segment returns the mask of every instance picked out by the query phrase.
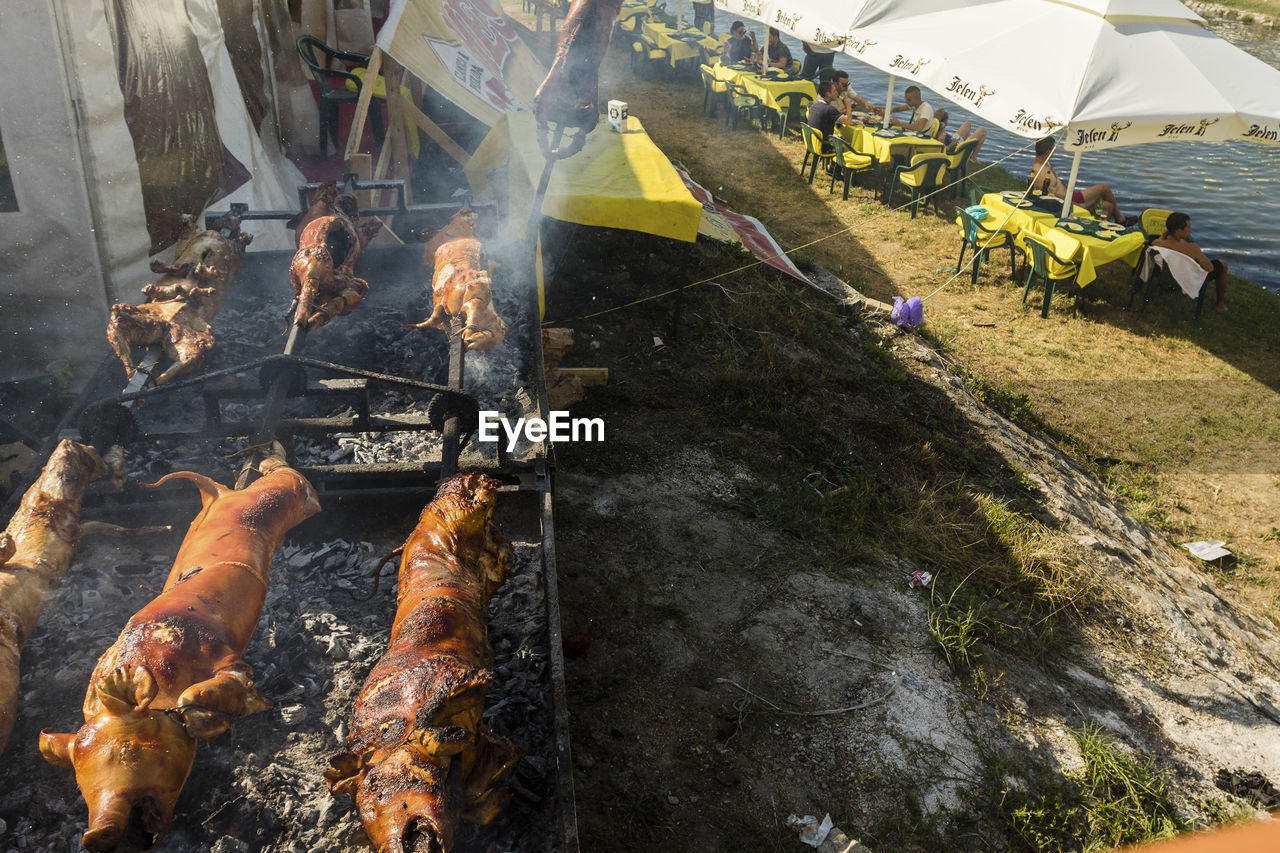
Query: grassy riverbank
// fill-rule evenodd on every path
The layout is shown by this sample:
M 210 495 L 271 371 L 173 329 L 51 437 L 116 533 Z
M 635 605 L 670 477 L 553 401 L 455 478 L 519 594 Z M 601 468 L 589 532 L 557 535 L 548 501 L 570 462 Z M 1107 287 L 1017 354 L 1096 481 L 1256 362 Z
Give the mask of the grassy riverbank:
M 1118 262 L 1102 269 L 1098 280 L 1084 289 L 1056 295 L 1049 319 L 1040 319 L 1036 292 L 1022 305 L 1022 283 L 1010 280 L 1008 252 L 998 251 L 973 287 L 966 276 L 952 278 L 960 241 L 949 205 L 913 221 L 907 211 L 882 207 L 866 189 L 855 189 L 846 203 L 819 179 L 810 185 L 797 176 L 803 149 L 796 135 L 783 140 L 753 130 L 724 131 L 722 123 L 701 114 L 702 87 L 679 79 L 647 80 L 632 74 L 621 51 L 613 50 L 602 75 L 601 91 L 625 98 L 660 147 L 737 210 L 758 216 L 796 257 L 823 265 L 869 296 L 888 302 L 895 296 L 926 296 L 927 335 L 958 359 L 985 386 L 1046 427 L 1122 493 L 1134 514 L 1179 542 L 1217 537 L 1240 556 L 1220 573 L 1275 614 L 1280 586 L 1280 466 L 1280 299 L 1244 280 L 1231 279 L 1227 312 L 1172 322 L 1168 295 L 1142 313 L 1127 310 L 1129 268 Z M 998 187 L 1010 180 L 994 168 L 977 176 L 979 181 Z M 1029 166 L 1029 151 L 1005 163 L 1017 174 Z

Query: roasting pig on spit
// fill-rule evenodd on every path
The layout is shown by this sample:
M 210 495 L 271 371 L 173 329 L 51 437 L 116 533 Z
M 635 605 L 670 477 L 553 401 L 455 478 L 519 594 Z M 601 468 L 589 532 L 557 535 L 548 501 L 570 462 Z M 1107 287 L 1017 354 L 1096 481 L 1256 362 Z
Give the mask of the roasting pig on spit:
M 623 0 L 574 0 L 566 16 L 555 56 L 548 73 L 535 94 L 534 110 L 538 126 L 539 141 L 548 157 L 560 159 L 570 156 L 582 148 L 587 135 L 599 121 L 598 69 L 608 47 L 616 18 L 620 11 Z M 549 126 L 554 123 L 562 129 L 576 128 L 578 132 L 567 146 L 558 149 L 548 141 Z
M 230 726 L 230 718 L 271 707 L 255 690 L 250 667 L 242 659 L 264 605 L 272 557 L 288 530 L 320 510 L 316 494 L 308 482 L 276 456 L 261 462 L 262 477 L 241 492 L 228 489 L 200 474 L 176 471 L 158 482 L 185 478 L 199 487 L 203 508 L 190 526 L 162 592 L 133 616 L 95 667 L 83 706 L 84 725 L 74 734 L 40 733 L 40 751 L 51 764 L 72 768 L 89 810 L 89 826 L 81 841 L 90 851 L 111 851 L 122 845 L 137 849 L 150 848 L 168 828 L 180 792 L 191 769 L 198 742 L 217 736 Z
M 231 223 L 229 238 L 217 230 L 201 230 L 192 216 L 183 216 L 184 228 L 178 240 L 176 257 L 172 264 L 153 262 L 150 269 L 164 277 L 141 289 L 149 301 L 140 305 L 121 303 L 112 306 L 106 336 L 131 380 L 136 370 L 131 351 L 132 346 L 160 344 L 172 364 L 152 381 L 157 385 L 196 371 L 215 344 L 210 325 L 240 269 L 246 248 L 253 236 L 238 232 L 238 222 Z
M 27 491 L 6 530 L 0 533 L 0 754 L 4 750 L 16 718 L 20 678 L 20 651 L 34 628 L 47 599 L 58 587 L 72 559 L 81 535 L 79 516 L 82 498 L 88 486 L 108 471 L 93 448 L 64 439 L 53 452 L 37 480 Z
M 443 483 L 402 550 L 396 613 L 388 648 L 367 678 L 355 705 L 346 752 L 335 756 L 326 777 L 333 792 L 353 794 L 364 827 L 378 853 L 448 852 L 461 819 L 487 824 L 499 814 L 510 794 L 498 781 L 520 758 L 518 747 L 482 728 L 481 719 L 493 661 L 487 630 L 488 600 L 514 568 L 513 546 L 491 522 L 499 483 L 479 473 L 462 473 Z
M 424 263 L 433 267 L 433 312 L 427 319 L 413 328 L 436 328 L 449 331 L 452 318 L 459 318 L 463 321 L 462 338 L 467 350 L 482 350 L 492 348 L 504 339 L 508 327 L 493 307 L 491 277 L 483 244 L 473 235 L 477 215 L 474 210 L 464 209 L 453 215 L 449 223 L 426 243 L 423 254 Z
M 329 182 L 317 190 L 309 209 L 289 222 L 289 227 L 298 228 L 298 247 L 290 268 L 290 277 L 294 292 L 293 322 L 309 331 L 317 329 L 334 317 L 349 314 L 368 292 L 368 282 L 354 276 L 354 269 L 364 249 L 383 224 L 375 217 L 358 226 L 356 220 L 358 208 L 354 195 L 339 194 L 336 184 Z

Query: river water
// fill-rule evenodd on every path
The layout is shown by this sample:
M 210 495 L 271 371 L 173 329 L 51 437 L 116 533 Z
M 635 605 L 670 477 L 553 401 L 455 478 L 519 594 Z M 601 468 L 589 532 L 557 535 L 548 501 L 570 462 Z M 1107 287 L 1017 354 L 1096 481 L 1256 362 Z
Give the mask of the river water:
M 1077 185 L 1105 182 L 1112 186 L 1122 211 L 1132 216 L 1149 207 L 1180 210 L 1192 216 L 1193 238 L 1212 256 L 1226 260 L 1231 272 L 1280 293 L 1280 148 L 1243 142 L 1213 143 L 1180 142 L 1138 145 L 1083 154 Z M 1217 20 L 1209 25 L 1212 31 L 1274 67 L 1280 68 L 1280 36 L 1266 29 Z M 992 126 L 979 158 L 988 163 L 1025 148 L 1002 165 L 1017 176 L 1028 173 L 1033 156 L 1029 140 Z M 884 102 L 888 76 L 839 53 L 834 64 L 848 71 L 853 88 L 872 103 Z M 966 120 L 985 125 L 980 119 L 939 95 L 924 89 L 923 96 L 933 107 L 945 106 L 952 117 L 948 126 L 953 130 Z M 1070 158 L 1059 154 L 1055 167 L 1065 180 L 1070 168 Z M 902 91 L 909 83 L 899 79 L 895 87 L 895 103 L 902 103 Z M 795 57 L 802 58 L 799 42 L 784 36 Z

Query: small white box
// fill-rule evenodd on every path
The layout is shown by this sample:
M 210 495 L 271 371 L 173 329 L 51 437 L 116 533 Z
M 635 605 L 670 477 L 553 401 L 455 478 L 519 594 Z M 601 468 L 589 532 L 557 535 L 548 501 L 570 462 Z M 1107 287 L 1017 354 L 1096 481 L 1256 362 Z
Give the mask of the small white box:
M 627 102 L 616 100 L 610 100 L 608 103 L 608 116 L 611 129 L 616 132 L 627 133 L 628 106 Z

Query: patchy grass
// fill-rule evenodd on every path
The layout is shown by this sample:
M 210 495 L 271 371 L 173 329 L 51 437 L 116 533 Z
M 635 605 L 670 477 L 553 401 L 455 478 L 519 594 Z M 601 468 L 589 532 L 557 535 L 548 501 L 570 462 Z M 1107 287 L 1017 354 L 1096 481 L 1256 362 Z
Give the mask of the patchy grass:
M 1151 761 L 1134 758 L 1098 726 L 1087 723 L 1071 732 L 1080 749 L 1085 768 L 1079 774 L 1042 779 L 1036 793 L 1006 787 L 1001 802 L 1008 825 L 1027 847 L 1037 853 L 1056 853 L 1060 851 L 1102 851 L 1125 845 L 1174 836 L 1187 827 L 1169 803 L 1165 777 L 1153 770 Z

